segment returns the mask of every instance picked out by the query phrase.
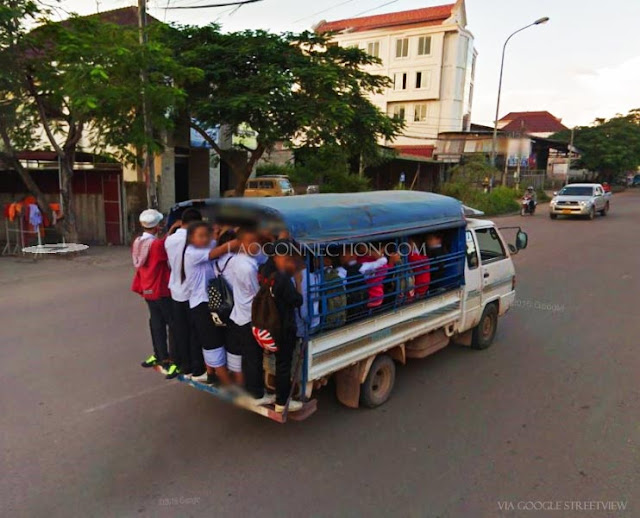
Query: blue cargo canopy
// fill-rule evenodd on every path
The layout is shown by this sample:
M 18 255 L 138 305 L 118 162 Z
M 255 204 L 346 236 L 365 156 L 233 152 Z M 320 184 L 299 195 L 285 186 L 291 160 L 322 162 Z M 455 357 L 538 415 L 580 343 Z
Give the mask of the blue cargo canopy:
M 216 220 L 239 221 L 253 220 L 263 224 L 274 224 L 286 228 L 294 239 L 302 243 L 335 243 L 352 242 L 363 238 L 389 239 L 405 235 L 465 226 L 463 207 L 458 200 L 433 193 L 406 191 L 377 191 L 375 192 L 335 194 L 321 194 L 267 198 L 232 198 L 188 201 L 174 206 L 170 218 L 170 223 L 178 217 L 185 208 L 192 207 L 199 209 Z

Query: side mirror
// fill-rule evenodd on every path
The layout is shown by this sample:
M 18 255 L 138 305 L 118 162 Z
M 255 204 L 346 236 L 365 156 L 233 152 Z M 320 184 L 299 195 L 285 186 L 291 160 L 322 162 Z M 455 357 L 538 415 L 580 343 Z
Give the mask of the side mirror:
M 518 251 L 516 247 L 512 244 L 508 244 L 508 246 L 510 253 L 514 255 L 518 253 Z
M 527 233 L 521 230 L 517 232 L 516 240 L 516 244 L 515 246 L 518 251 L 526 249 L 528 245 L 528 237 Z

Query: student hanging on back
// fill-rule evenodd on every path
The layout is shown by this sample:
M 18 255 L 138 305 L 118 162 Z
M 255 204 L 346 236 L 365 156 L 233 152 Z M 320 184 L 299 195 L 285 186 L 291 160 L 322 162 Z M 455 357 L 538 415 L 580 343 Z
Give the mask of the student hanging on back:
M 223 331 L 225 338 L 225 344 L 227 356 L 227 367 L 234 379 L 234 382 L 239 386 L 244 386 L 244 378 L 242 374 L 242 350 L 237 340 L 233 328 L 234 324 L 230 319 L 235 301 L 228 316 L 228 318 L 225 317 Z M 233 265 L 236 255 L 235 251 L 229 251 L 216 260 L 215 265 L 216 275 L 222 279 L 226 284 L 227 289 L 231 290 L 231 295 L 233 295 L 233 279 L 232 275 Z M 218 246 L 222 247 L 231 242 L 236 242 L 237 235 L 234 229 L 230 227 L 222 227 L 218 241 Z M 224 310 L 228 311 L 229 307 Z
M 255 297 L 259 290 L 258 275 L 258 263 L 255 257 L 263 257 L 257 231 L 253 228 L 243 227 L 238 230 L 238 239 L 239 245 L 237 254 L 229 263 L 223 275 L 228 280 L 233 292 L 234 304 L 230 317 L 229 332 L 229 341 L 234 349 L 242 358 L 242 373 L 251 404 L 258 405 L 266 405 L 275 403 L 275 395 L 265 394 L 263 359 L 263 349 L 259 346 L 254 337 L 251 324 L 252 306 Z
M 171 361 L 167 345 L 168 331 L 172 325 L 170 292 L 168 287 L 170 273 L 163 239 L 158 238 L 163 218 L 161 213 L 153 209 L 147 209 L 140 214 L 139 221 L 144 230 L 141 236 L 135 239 L 132 248 L 132 260 L 136 269 L 131 289 L 143 297 L 147 304 L 150 316 L 149 323 L 153 347 L 153 354 L 140 364 L 147 369 L 160 364 L 169 373 L 176 370 Z
M 192 325 L 190 316 L 188 284 L 181 279 L 183 253 L 187 245 L 187 227 L 195 221 L 203 221 L 200 212 L 190 207 L 182 213 L 180 227 L 165 239 L 165 247 L 171 272 L 169 283 L 172 301 L 173 337 L 175 343 L 176 355 L 174 361 L 177 366 L 169 376 L 174 377 L 181 373 L 187 375 L 202 376 L 205 372 L 205 366 L 201 347 L 191 329 Z
M 221 247 L 215 247 L 212 230 L 207 222 L 197 221 L 190 224 L 187 231 L 187 246 L 184 251 L 182 272 L 181 279 L 187 284 L 190 295 L 189 303 L 195 336 L 202 349 L 207 372 L 200 376 L 192 376 L 192 380 L 213 383 L 218 381 L 224 385 L 231 384 L 231 378 L 226 367 L 226 351 L 224 345 L 224 334 L 221 328 L 217 327 L 214 323 L 209 312 L 207 287 L 209 280 L 216 275 L 212 260 L 222 255 L 228 251 L 231 245 L 227 244 Z
M 267 296 L 272 297 L 278 324 L 275 329 L 254 329 L 254 334 L 264 348 L 269 352 L 275 353 L 276 365 L 276 393 L 275 410 L 280 413 L 284 412 L 291 390 L 292 361 L 297 339 L 296 313 L 303 304 L 301 271 L 299 265 L 294 257 L 293 244 L 289 239 L 279 239 L 268 248 L 270 258 L 259 270 L 260 281 L 268 292 Z M 304 404 L 292 399 L 289 403 L 289 412 L 295 412 L 301 409 Z M 267 336 L 267 341 L 262 341 L 263 336 Z M 259 323 L 254 319 L 254 324 Z

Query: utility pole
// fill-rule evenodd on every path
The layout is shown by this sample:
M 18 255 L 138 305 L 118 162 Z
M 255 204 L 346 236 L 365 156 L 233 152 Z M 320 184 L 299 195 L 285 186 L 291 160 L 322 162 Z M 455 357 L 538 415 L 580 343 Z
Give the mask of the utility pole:
M 571 127 L 571 133 L 569 146 L 568 151 L 568 159 L 565 185 L 569 184 L 572 155 L 572 150 L 574 143 L 574 136 L 575 128 Z
M 157 208 L 158 205 L 156 183 L 155 166 L 155 159 L 151 147 L 147 144 L 143 150 L 144 156 L 143 169 L 147 190 L 147 202 L 149 208 Z M 150 104 L 146 95 L 146 86 L 148 82 L 148 75 L 146 67 L 146 63 L 141 63 L 140 75 L 142 87 L 141 89 L 142 107 L 145 137 L 150 141 L 153 139 L 153 132 L 150 113 Z M 138 14 L 139 42 L 142 47 L 146 48 L 148 42 L 147 29 L 147 11 L 146 0 L 138 0 Z

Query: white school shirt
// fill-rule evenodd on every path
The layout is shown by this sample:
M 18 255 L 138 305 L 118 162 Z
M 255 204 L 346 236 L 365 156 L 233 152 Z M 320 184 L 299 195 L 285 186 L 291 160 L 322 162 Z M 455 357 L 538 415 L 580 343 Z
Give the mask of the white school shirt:
M 251 322 L 251 310 L 253 301 L 259 290 L 258 273 L 258 262 L 252 257 L 243 253 L 239 253 L 232 258 L 223 275 L 232 288 L 234 300 L 234 306 L 229 318 L 238 326 L 243 326 Z M 219 263 L 221 269 L 227 260 L 225 259 Z
M 388 259 L 386 257 L 382 257 L 374 261 L 368 262 L 360 264 L 359 272 L 366 277 L 368 277 L 372 275 L 374 271 L 384 266 L 388 263 Z M 336 269 L 339 276 L 343 279 L 347 279 L 347 270 L 341 266 Z M 353 260 L 348 264 L 351 265 L 356 264 L 357 261 Z
M 196 307 L 203 302 L 208 303 L 208 296 L 207 289 L 209 280 L 216 277 L 216 275 L 213 264 L 209 259 L 210 250 L 216 246 L 214 241 L 210 247 L 206 248 L 197 248 L 192 245 L 187 246 L 184 257 L 185 279 L 190 294 L 189 299 L 189 305 L 191 309 Z
M 182 282 L 181 274 L 182 270 L 182 260 L 184 248 L 186 245 L 187 229 L 179 228 L 175 233 L 167 237 L 165 241 L 165 248 L 168 258 L 168 262 L 171 270 L 169 282 L 169 287 L 172 299 L 178 302 L 185 302 L 189 300 L 190 293 L 186 282 Z

